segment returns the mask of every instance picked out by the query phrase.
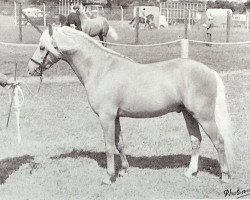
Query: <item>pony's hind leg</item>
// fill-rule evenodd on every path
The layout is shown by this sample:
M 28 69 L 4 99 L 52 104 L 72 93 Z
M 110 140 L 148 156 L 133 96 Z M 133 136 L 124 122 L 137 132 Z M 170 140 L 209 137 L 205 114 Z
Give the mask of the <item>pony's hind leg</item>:
M 191 177 L 197 174 L 198 172 L 198 166 L 199 152 L 201 140 L 202 140 L 200 132 L 198 123 L 197 121 L 188 111 L 184 110 L 183 109 L 183 114 L 186 124 L 190 137 L 192 149 L 191 159 L 188 170 L 184 173 L 187 177 Z
M 201 125 L 206 134 L 208 135 L 212 142 L 218 153 L 219 161 L 221 168 L 222 177 L 221 178 L 223 182 L 229 182 L 229 180 L 231 177 L 229 172 L 228 163 L 225 150 L 224 140 L 221 134 L 220 133 L 217 125 L 214 118 L 209 120 L 199 120 L 199 122 Z
M 122 169 L 119 172 L 119 176 L 124 176 L 126 174 L 129 167 L 129 164 L 126 157 L 124 149 L 124 143 L 123 141 L 121 129 L 119 117 L 117 117 L 115 121 L 115 143 L 116 147 L 119 152 L 121 160 L 121 165 Z

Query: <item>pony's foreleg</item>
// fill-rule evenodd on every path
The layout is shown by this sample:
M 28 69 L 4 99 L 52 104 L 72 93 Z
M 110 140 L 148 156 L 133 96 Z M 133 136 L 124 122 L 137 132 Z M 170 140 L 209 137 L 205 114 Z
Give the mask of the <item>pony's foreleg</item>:
M 117 117 L 115 121 L 115 143 L 116 147 L 119 152 L 121 160 L 122 169 L 119 172 L 119 176 L 124 176 L 126 174 L 129 167 L 129 164 L 126 157 L 124 149 L 124 143 L 123 141 L 121 129 L 119 117 Z
M 103 181 L 104 184 L 106 184 L 110 185 L 115 179 L 115 167 L 114 160 L 115 142 L 115 120 L 116 116 L 115 115 L 107 114 L 99 114 L 99 116 L 101 123 L 104 135 L 105 144 L 105 148 L 107 160 L 107 176 Z
M 202 140 L 200 132 L 198 123 L 197 121 L 188 111 L 184 110 L 183 113 L 183 114 L 186 124 L 190 137 L 192 149 L 191 159 L 188 170 L 184 173 L 187 177 L 191 177 L 197 174 L 198 172 L 198 166 L 199 152 L 201 140 Z
M 101 42 L 102 40 L 102 44 L 105 48 L 107 45 L 106 43 L 103 43 L 104 39 L 104 37 L 102 33 L 98 35 L 98 36 L 100 40 Z M 105 47 L 105 45 L 106 45 L 106 46 Z
M 106 44 L 107 38 L 108 37 L 103 35 L 103 43 L 104 41 L 103 46 L 106 47 L 107 47 L 107 42 Z

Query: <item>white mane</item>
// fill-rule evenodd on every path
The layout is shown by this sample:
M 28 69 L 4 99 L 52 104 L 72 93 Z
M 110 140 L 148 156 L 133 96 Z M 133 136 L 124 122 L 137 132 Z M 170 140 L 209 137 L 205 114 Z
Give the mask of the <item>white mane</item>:
M 110 49 L 106 48 L 96 40 L 92 38 L 88 35 L 81 31 L 76 30 L 72 28 L 65 26 L 53 29 L 61 34 L 65 35 L 72 38 L 74 36 L 82 36 L 82 37 L 90 42 L 98 48 L 104 51 L 117 56 L 127 59 L 133 62 L 135 62 L 130 58 L 125 56 Z

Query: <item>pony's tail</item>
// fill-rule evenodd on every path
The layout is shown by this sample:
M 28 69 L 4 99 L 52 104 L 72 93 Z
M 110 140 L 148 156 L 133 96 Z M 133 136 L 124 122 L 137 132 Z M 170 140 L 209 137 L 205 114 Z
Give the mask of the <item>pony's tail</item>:
M 220 133 L 224 141 L 224 144 L 227 162 L 228 162 L 229 168 L 232 168 L 234 157 L 234 151 L 232 143 L 233 139 L 232 131 L 231 122 L 227 107 L 225 93 L 225 87 L 221 78 L 218 73 L 214 71 L 215 73 L 217 85 L 217 94 L 215 110 L 215 119 Z
M 115 29 L 111 26 L 109 26 L 109 32 L 112 38 L 116 41 L 119 39 L 117 38 L 119 38 L 117 33 Z

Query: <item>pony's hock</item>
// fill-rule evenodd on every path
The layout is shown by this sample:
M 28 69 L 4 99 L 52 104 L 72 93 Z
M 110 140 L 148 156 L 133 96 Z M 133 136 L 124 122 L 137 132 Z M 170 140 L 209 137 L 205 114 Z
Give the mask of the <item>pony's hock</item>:
M 129 165 L 126 156 L 122 136 L 119 117 L 142 118 L 148 118 L 160 116 L 172 112 L 182 112 L 190 137 L 192 149 L 191 159 L 187 173 L 192 175 L 198 172 L 199 151 L 201 139 L 199 124 L 209 137 L 217 150 L 222 174 L 222 181 L 226 182 L 230 179 L 229 172 L 229 167 L 232 160 L 231 133 L 229 116 L 227 111 L 224 85 L 218 73 L 201 63 L 185 58 L 180 58 L 157 63 L 145 64 L 139 64 L 126 57 L 104 47 L 96 41 L 84 33 L 68 27 L 53 28 L 49 25 L 49 30 L 44 32 L 41 37 L 39 46 L 32 57 L 38 63 L 42 63 L 47 51 L 51 52 L 49 53 L 44 64 L 46 70 L 61 59 L 67 62 L 72 68 L 87 91 L 87 97 L 92 110 L 98 115 L 104 135 L 105 143 L 105 149 L 107 160 L 107 175 L 103 182 L 108 184 L 112 183 L 115 174 L 114 157 L 115 147 L 119 151 L 122 169 L 127 172 Z M 34 74 L 39 69 L 39 65 L 31 61 L 28 64 L 28 69 L 30 74 Z

